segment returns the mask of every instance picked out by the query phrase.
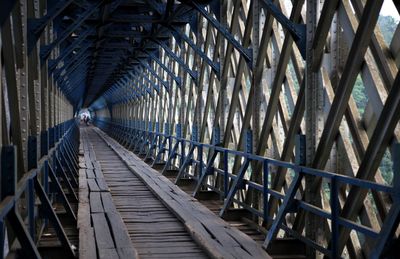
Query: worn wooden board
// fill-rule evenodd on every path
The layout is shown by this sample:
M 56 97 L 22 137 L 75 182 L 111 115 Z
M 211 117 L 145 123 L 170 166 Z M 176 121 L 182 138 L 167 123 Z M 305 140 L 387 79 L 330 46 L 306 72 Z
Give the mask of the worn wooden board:
M 93 226 L 95 234 L 96 242 L 98 250 L 104 249 L 115 248 L 114 242 L 104 213 L 92 213 L 91 216 L 93 224 Z
M 96 181 L 100 191 L 103 192 L 108 192 L 109 188 L 104 180 L 104 178 L 96 178 Z
M 99 259 L 115 259 L 119 258 L 119 256 L 117 250 L 114 248 L 110 248 L 112 249 L 99 249 Z
M 118 254 L 129 255 L 130 255 L 130 258 L 138 258 L 137 253 L 133 246 L 124 223 L 121 218 L 121 216 L 117 213 L 106 213 L 106 215 L 110 223 L 111 227 L 111 231 L 113 235 L 116 248 L 121 249 Z
M 100 192 L 90 192 L 90 209 L 91 213 L 100 213 L 104 212 L 104 209 L 102 204 Z
M 136 251 L 131 249 L 132 248 L 121 247 L 116 249 L 118 254 L 121 259 L 125 258 L 128 259 L 132 259 L 139 258 L 139 257 Z
M 90 214 L 90 207 L 89 203 L 79 203 L 78 208 L 77 225 L 78 229 L 83 229 L 84 232 L 85 230 L 85 228 L 89 228 L 91 227 Z
M 110 213 L 117 213 L 117 211 L 115 207 L 114 202 L 110 193 L 108 192 L 102 192 L 101 195 L 101 197 L 103 205 L 104 211 Z
M 127 239 L 133 243 L 139 257 L 148 258 L 207 258 L 205 254 L 189 235 L 184 226 L 158 199 L 127 167 L 112 150 L 105 143 L 94 131 L 89 137 L 90 143 L 94 147 L 96 156 L 95 159 L 99 162 L 102 169 L 102 173 L 112 195 L 110 196 L 108 192 L 101 192 L 104 211 L 114 211 L 112 205 L 114 205 L 120 216 L 118 221 L 118 214 L 112 215 L 107 212 L 108 221 L 111 226 L 110 229 L 117 247 L 117 251 L 121 258 L 132 258 L 132 250 L 123 247 L 130 245 Z M 125 228 L 126 237 L 121 235 Z M 153 246 L 154 252 L 150 251 Z
M 89 187 L 90 192 L 100 192 L 100 189 L 97 183 L 96 179 L 87 179 L 87 180 Z
M 86 174 L 88 179 L 96 178 L 96 176 L 93 169 L 86 169 Z
M 122 146 L 99 130 L 95 130 L 119 156 L 125 163 L 147 186 L 184 224 L 186 228 L 191 234 L 194 239 L 213 257 L 224 258 L 268 258 L 269 256 L 263 248 L 248 236 L 237 229 L 232 227 L 226 222 L 217 216 L 198 201 L 187 194 L 178 187 L 173 184 L 166 178 L 153 169 L 133 154 L 127 151 Z
M 96 248 L 95 241 L 94 232 L 93 228 L 89 227 L 90 228 L 80 229 L 79 234 L 79 258 L 84 259 L 90 259 L 97 258 Z
M 78 221 L 78 225 L 80 236 L 80 250 L 79 254 L 81 258 L 138 258 L 137 253 L 133 246 L 124 223 L 121 218 L 116 209 L 108 187 L 103 177 L 100 164 L 99 162 L 92 163 L 96 158 L 93 146 L 88 142 L 86 138 L 82 138 L 84 149 L 84 158 L 80 159 L 91 165 L 87 167 L 90 168 L 93 164 L 93 169 L 79 169 L 79 190 Z M 90 239 L 91 246 L 86 245 Z M 109 215 L 105 214 L 106 211 Z

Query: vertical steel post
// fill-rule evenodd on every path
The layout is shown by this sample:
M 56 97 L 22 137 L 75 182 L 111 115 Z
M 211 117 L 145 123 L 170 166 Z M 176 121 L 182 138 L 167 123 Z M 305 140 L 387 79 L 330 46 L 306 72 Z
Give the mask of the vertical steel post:
M 0 192 L 1 200 L 8 196 L 11 196 L 15 194 L 17 182 L 17 167 L 16 150 L 15 146 L 2 146 L 1 149 L 1 179 L 0 183 L 1 185 Z M 4 248 L 5 244 L 4 243 L 7 237 L 5 236 L 6 232 L 5 224 L 4 223 L 4 219 L 1 219 L 0 224 L 0 250 L 2 255 L 4 255 Z
M 305 119 L 306 125 L 306 165 L 311 166 L 315 156 L 315 151 L 322 128 L 321 123 L 323 124 L 322 110 L 323 104 L 323 92 L 322 87 L 319 81 L 319 72 L 313 72 L 312 65 L 314 58 L 314 53 L 312 47 L 318 19 L 320 0 L 307 0 L 306 22 L 307 30 L 306 73 L 305 77 L 306 87 L 305 91 L 306 107 Z M 318 243 L 318 239 L 322 238 L 321 228 L 324 226 L 318 217 L 312 213 L 306 213 L 305 222 L 305 233 L 306 237 Z M 320 190 L 312 187 L 315 178 L 312 176 L 305 176 L 306 187 L 305 188 L 305 201 L 314 205 L 321 203 Z M 307 245 L 307 258 L 316 258 L 316 251 Z
M 229 191 L 228 187 L 229 181 L 229 177 L 228 172 L 229 174 L 228 155 L 228 151 L 226 150 L 224 150 L 223 155 L 223 161 L 224 179 L 224 198 L 228 197 L 227 196 Z
M 268 206 L 269 194 L 269 186 L 268 188 L 269 182 L 269 167 L 268 160 L 264 160 L 263 163 L 263 215 L 264 225 L 267 225 L 269 220 L 268 210 L 269 210 Z
M 35 222 L 35 199 L 34 186 L 34 182 L 33 178 L 30 178 L 28 181 L 28 201 L 27 199 L 28 207 L 28 223 L 29 227 L 28 229 L 32 239 L 35 240 L 35 227 L 36 229 Z
M 340 256 L 338 248 L 339 234 L 339 224 L 338 222 L 340 214 L 340 206 L 338 194 L 338 182 L 335 176 L 331 178 L 330 193 L 330 202 L 332 219 L 331 220 L 331 257 L 334 258 L 339 258 Z

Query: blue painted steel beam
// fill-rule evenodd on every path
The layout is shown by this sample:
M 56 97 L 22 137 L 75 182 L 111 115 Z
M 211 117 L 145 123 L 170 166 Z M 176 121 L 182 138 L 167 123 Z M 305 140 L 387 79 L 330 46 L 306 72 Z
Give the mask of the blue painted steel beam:
M 165 4 L 161 4 L 154 0 L 146 0 L 147 3 L 159 14 L 164 14 L 166 9 L 166 5 Z
M 57 67 L 53 73 L 56 74 L 58 70 L 59 71 L 65 69 L 67 70 L 70 65 L 79 63 L 79 61 L 88 56 L 91 56 L 91 52 L 89 50 L 91 46 L 91 44 L 89 43 L 83 46 L 74 54 L 72 54 L 64 58 L 63 63 L 63 65 L 58 68 Z
M 154 46 L 148 44 L 148 38 L 153 39 L 164 40 L 169 38 L 171 33 L 170 30 L 160 30 L 158 24 L 164 22 L 170 24 L 176 24 L 175 19 L 183 19 L 186 23 L 192 15 L 189 13 L 195 13 L 194 9 L 184 4 L 177 6 L 172 4 L 171 0 L 169 4 L 169 11 L 167 7 L 168 4 L 159 3 L 158 1 L 149 1 L 148 3 L 154 11 L 160 15 L 160 20 L 157 24 L 153 25 L 151 23 L 147 23 L 143 24 L 144 32 L 140 33 L 136 33 L 134 36 L 140 37 L 140 39 L 136 39 L 137 43 L 135 47 L 132 47 L 133 50 L 138 49 L 142 51 L 147 51 L 145 50 L 153 51 L 158 49 L 158 45 Z M 132 36 L 127 34 L 131 34 L 130 29 L 121 31 L 122 26 L 119 26 L 118 31 L 114 30 L 110 32 L 108 36 L 121 36 L 119 37 Z M 125 69 L 130 69 L 133 62 L 129 61 L 129 65 L 127 67 L 120 63 L 119 70 Z M 112 83 L 110 78 L 104 86 L 104 90 Z M 115 78 L 121 76 L 121 72 L 114 72 L 113 75 Z M 192 77 L 197 81 L 197 76 L 195 72 L 190 73 L 191 78 Z M 165 10 L 172 14 L 168 17 L 165 17 L 164 12 Z M 165 87 L 166 83 L 162 79 L 162 83 Z M 154 69 L 153 71 L 149 70 L 150 73 L 154 74 Z M 130 58 L 127 60 L 134 58 L 134 57 L 139 58 L 136 56 Z M 133 55 L 136 51 L 131 51 Z M 102 91 L 100 91 L 98 95 L 100 96 Z M 147 54 L 144 58 L 148 58 Z M 153 15 L 157 18 L 159 16 Z M 176 57 L 174 54 L 174 58 Z M 148 19 L 152 20 L 151 18 Z
M 198 76 L 198 72 L 195 72 L 189 68 L 189 66 L 179 57 L 163 42 L 161 41 L 157 41 L 161 47 L 165 50 L 165 52 L 177 62 L 192 78 L 195 82 L 197 82 Z
M 158 79 L 165 88 L 168 92 L 169 91 L 169 87 L 168 82 L 164 81 L 157 73 L 158 72 L 154 71 L 152 67 L 147 63 L 140 59 L 139 58 L 139 62 L 154 76 Z
M 146 89 L 147 92 L 149 92 L 150 96 L 153 97 L 152 93 L 148 91 L 147 87 L 143 84 L 144 83 L 139 82 L 138 75 L 137 75 L 130 71 L 131 72 L 128 72 L 131 77 L 130 79 L 132 80 L 133 84 L 140 92 L 142 96 L 145 96 L 145 91 L 144 93 L 143 89 Z M 155 85 L 152 87 L 155 89 L 159 89 L 159 86 Z M 141 89 L 140 87 L 141 85 Z
M 132 91 L 132 89 L 130 89 L 123 85 L 123 83 L 119 83 L 118 86 L 120 86 L 120 88 L 116 88 L 114 92 L 113 93 L 115 94 L 115 98 L 114 103 L 118 103 L 127 101 L 133 98 L 136 98 L 134 91 Z M 127 91 L 127 90 L 131 90 L 131 91 Z
M 67 38 L 77 29 L 82 26 L 82 25 L 99 7 L 102 3 L 102 1 L 101 1 L 88 7 L 88 8 L 81 16 L 78 20 L 73 23 L 66 29 L 65 29 L 61 35 L 57 37 L 54 41 L 49 44 L 45 46 L 41 47 L 41 52 L 40 54 L 42 61 L 46 60 L 54 48 L 57 46 Z
M 63 66 L 60 67 L 55 69 L 52 73 L 56 76 L 54 77 L 58 77 L 60 73 L 64 70 L 69 70 L 70 66 L 75 64 L 75 65 L 80 63 L 78 62 L 92 55 L 87 51 L 91 45 L 92 44 L 88 44 L 84 46 L 77 52 L 77 53 L 68 59 L 64 60 L 64 62 Z M 51 74 L 51 71 L 49 71 L 49 74 Z
M 64 10 L 74 1 L 72 0 L 67 0 L 65 1 L 51 1 L 48 3 L 46 15 L 42 17 L 37 19 L 33 18 L 28 19 L 27 29 L 28 33 L 27 32 L 28 40 L 28 54 L 30 54 L 37 42 L 46 26 Z
M 143 73 L 142 72 L 141 77 L 155 89 L 158 94 L 160 89 L 160 88 L 156 83 L 149 79 L 145 73 Z
M 146 94 L 143 91 L 143 89 L 139 87 L 138 83 L 137 82 L 135 74 L 130 71 L 129 71 L 127 76 L 129 81 L 131 81 L 131 86 L 135 88 L 137 91 L 138 97 L 140 93 L 141 96 L 143 96 Z
M 78 67 L 74 69 L 75 70 L 71 72 L 67 75 L 62 76 L 64 77 L 58 79 L 57 81 L 60 85 L 60 87 L 63 87 L 66 91 L 73 88 L 77 82 L 80 82 L 82 78 L 85 78 L 85 72 L 87 69 L 87 67 L 89 60 L 86 60 L 82 65 L 81 67 Z
M 143 33 L 138 31 L 134 31 L 118 30 L 113 30 L 104 34 L 105 37 L 116 38 L 123 38 L 128 37 L 133 38 L 138 41 L 143 37 Z
M 270 12 L 272 16 L 274 16 L 277 21 L 291 34 L 298 47 L 303 58 L 304 60 L 306 57 L 306 25 L 304 24 L 298 24 L 292 21 L 285 16 L 271 0 L 261 0 L 260 3 L 262 6 Z
M 65 59 L 69 54 L 73 52 L 73 50 L 80 46 L 81 43 L 86 39 L 88 35 L 94 31 L 94 29 L 88 29 L 82 33 L 79 34 L 78 38 L 73 41 L 67 48 L 62 51 L 58 57 L 54 60 L 49 60 L 49 73 L 52 73 L 59 63 L 60 61 Z
M 139 88 L 135 85 L 133 84 L 133 80 L 129 78 L 129 73 L 126 77 L 127 82 L 123 82 L 127 88 L 131 90 L 133 93 L 134 91 L 135 97 L 136 99 L 140 97 L 142 94 L 142 97 L 144 93 L 143 93 L 141 89 L 139 90 L 142 92 L 140 96 L 139 93 L 138 92 Z
M 64 90 L 66 93 L 67 94 L 71 91 L 73 91 L 76 86 L 76 84 L 81 83 L 81 81 L 84 77 L 81 72 L 76 72 L 78 73 L 74 73 L 75 76 L 71 76 L 70 78 L 67 77 L 56 82 L 59 84 L 60 88 Z
M 87 69 L 87 65 L 89 61 L 88 60 L 82 65 L 86 67 L 83 67 L 77 68 L 72 72 L 70 76 L 65 76 L 62 81 L 61 79 L 57 81 L 60 85 L 60 89 L 61 87 L 67 95 L 74 94 L 76 94 L 76 92 L 72 92 L 76 89 L 75 88 L 81 85 L 83 80 L 85 79 L 84 75 Z
M 163 63 L 155 54 L 151 52 L 147 52 L 152 59 L 162 68 L 170 75 L 173 80 L 175 80 L 179 87 L 181 87 L 182 82 L 181 78 L 177 76 L 166 66 Z
M 188 36 L 179 29 L 174 26 L 173 25 L 173 29 L 179 36 L 180 37 L 187 42 L 190 47 L 209 65 L 217 76 L 219 79 L 220 77 L 220 65 L 209 58 L 206 53 L 203 52 Z
M 153 24 L 162 22 L 161 18 L 155 16 L 143 15 L 126 14 L 120 13 L 114 13 L 114 15 L 109 18 L 110 21 L 116 23 L 124 23 L 136 26 L 139 26 L 143 24 Z M 173 19 L 168 20 L 172 23 L 187 23 L 189 22 L 187 17 L 183 16 L 174 16 Z
M 74 64 L 73 65 L 70 69 L 64 71 L 66 72 L 64 73 L 57 78 L 56 79 L 61 82 L 70 79 L 72 80 L 78 76 L 81 77 L 85 76 L 88 68 L 88 66 L 90 59 L 87 59 L 91 56 L 89 54 L 85 54 L 87 55 Z
M 212 24 L 232 45 L 245 59 L 250 67 L 252 66 L 252 51 L 251 49 L 247 49 L 243 47 L 241 43 L 237 41 L 234 37 L 225 26 L 220 23 L 206 11 L 204 7 L 195 1 L 191 1 L 192 4 L 198 12 Z
M 90 58 L 90 54 L 86 52 L 87 53 L 83 56 L 81 56 L 79 60 L 76 61 L 78 62 L 70 62 L 66 67 L 56 70 L 53 75 L 53 77 L 56 81 L 61 76 L 69 75 L 71 73 L 84 62 L 86 61 L 89 56 Z M 62 75 L 62 74 L 64 70 L 66 74 Z
M 119 94 L 119 98 L 116 100 L 119 102 L 126 102 L 132 99 L 137 99 L 135 94 L 132 90 L 131 88 L 124 87 L 124 89 L 120 89 L 120 90 L 116 92 Z M 124 90 L 126 91 L 123 91 Z
M 148 89 L 146 85 L 139 81 L 139 80 L 136 76 L 131 78 L 130 78 L 132 86 L 133 87 L 137 90 L 138 94 L 142 97 L 146 96 L 146 92 L 150 94 L 151 97 L 153 97 L 153 96 L 150 89 Z
M 66 94 L 75 98 L 79 98 L 83 91 L 82 87 L 81 87 L 84 82 L 85 77 L 75 77 L 72 82 L 71 80 L 70 82 L 65 84 L 64 87 L 64 91 Z
M 122 69 L 127 70 L 131 69 L 132 65 L 136 65 L 135 61 L 131 61 L 132 58 L 140 58 L 134 53 L 137 53 L 136 49 L 146 52 L 149 51 L 153 51 L 159 49 L 158 40 L 162 41 L 168 39 L 171 34 L 171 29 L 167 30 L 159 30 L 166 27 L 158 26 L 162 23 L 173 25 L 178 23 L 175 21 L 180 19 L 187 23 L 195 12 L 192 7 L 184 4 L 178 5 L 174 5 L 174 2 L 170 0 L 169 3 L 159 3 L 158 1 L 150 0 L 147 2 L 155 12 L 154 16 L 160 20 L 159 22 L 155 24 L 146 22 L 143 26 L 145 28 L 144 32 L 134 34 L 138 37 L 136 45 L 129 48 L 132 55 L 128 60 L 127 65 L 121 64 L 117 68 L 113 67 L 114 71 L 112 75 L 115 77 L 120 77 Z M 198 77 L 197 72 L 193 72 L 184 62 L 171 51 L 170 50 L 169 56 L 173 59 L 193 78 L 195 83 L 196 83 Z M 120 37 L 131 36 L 130 29 L 121 31 L 122 26 L 119 26 L 117 30 L 110 31 L 108 36 L 118 36 Z M 149 66 L 144 65 L 138 62 L 143 66 L 148 68 L 149 72 L 161 81 L 160 85 L 163 84 L 166 89 L 170 89 L 166 85 L 167 83 Z M 173 74 L 171 70 L 165 70 L 167 66 L 161 63 L 160 67 L 164 69 L 170 76 Z M 112 82 L 109 78 L 102 89 L 106 90 Z M 148 39 L 151 39 L 157 43 L 154 47 L 150 44 Z M 173 79 L 177 81 L 178 76 L 174 74 Z M 148 20 L 153 21 L 152 17 L 147 19 Z M 149 59 L 148 54 L 144 58 Z M 182 78 L 181 82 L 177 84 L 182 84 Z M 102 91 L 97 95 L 101 95 Z M 143 78 L 142 81 L 147 79 Z
M 139 87 L 140 85 L 142 88 L 143 89 L 149 93 L 152 98 L 153 96 L 153 94 L 150 88 L 145 85 L 142 81 L 142 79 L 149 83 L 153 89 L 157 92 L 157 94 L 159 93 L 160 89 L 159 85 L 154 82 L 150 80 L 144 72 L 145 71 L 141 71 L 137 76 L 132 79 L 135 80 Z M 145 94 L 142 95 L 145 96 Z

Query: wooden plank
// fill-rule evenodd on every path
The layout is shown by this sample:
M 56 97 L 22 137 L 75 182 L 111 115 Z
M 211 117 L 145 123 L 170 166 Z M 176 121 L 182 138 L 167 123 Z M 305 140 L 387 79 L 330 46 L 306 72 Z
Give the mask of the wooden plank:
M 101 192 L 108 192 L 109 190 L 109 188 L 104 180 L 104 178 L 97 178 L 96 181 L 99 188 Z
M 86 176 L 86 169 L 82 168 L 80 168 L 78 172 L 78 174 L 80 178 L 84 178 L 85 180 Z
M 93 169 L 86 169 L 86 174 L 88 179 L 95 178 L 96 178 L 96 176 Z
M 249 237 L 235 228 L 232 227 L 222 219 L 218 217 L 195 199 L 188 195 L 179 188 L 135 156 L 134 154 L 125 152 L 123 147 L 100 131 L 96 130 L 98 133 L 121 158 L 125 161 L 129 159 L 126 163 L 135 166 L 128 166 L 136 176 L 138 176 L 149 188 L 184 224 L 186 228 L 199 245 L 203 247 L 211 256 L 225 258 L 233 257 L 254 258 L 269 258 L 269 256 L 262 247 Z
M 83 177 L 79 177 L 79 189 L 82 190 L 87 190 L 88 188 L 87 180 L 85 176 L 85 178 Z
M 90 192 L 100 192 L 100 188 L 99 188 L 97 183 L 95 179 L 88 179 L 87 181 L 89 186 Z
M 121 258 L 132 258 L 132 249 L 118 248 L 124 246 L 132 246 L 131 242 L 131 238 L 136 238 L 137 242 L 133 244 L 143 243 L 156 245 L 165 243 L 170 244 L 182 240 L 184 244 L 189 243 L 189 246 L 181 246 L 183 251 L 169 251 L 170 254 L 151 253 L 147 247 L 137 253 L 148 258 L 170 257 L 178 254 L 186 259 L 189 254 L 197 258 L 205 258 L 204 254 L 196 243 L 190 237 L 182 223 L 177 220 L 168 210 L 148 189 L 126 166 L 110 148 L 105 149 L 101 146 L 97 146 L 101 152 L 96 152 L 96 158 L 100 163 L 103 169 L 107 167 L 109 171 L 104 173 L 105 179 L 116 195 L 112 197 L 109 192 L 101 192 L 104 210 L 107 210 L 107 203 L 112 206 L 116 205 L 124 218 L 125 222 L 123 222 L 119 214 L 110 215 L 108 219 L 109 224 L 113 226 L 110 229 L 116 243 L 117 250 Z M 167 222 L 156 223 L 148 220 L 159 218 L 167 218 Z M 133 217 L 141 219 L 136 225 L 134 222 Z M 161 247 L 169 248 L 169 244 Z M 103 167 L 104 160 L 107 166 Z M 190 251 L 197 248 L 196 252 Z M 124 231 L 126 236 L 121 235 Z M 175 245 L 172 247 L 177 247 L 180 245 Z M 94 132 L 92 133 L 98 138 Z
M 106 249 L 115 248 L 113 239 L 109 229 L 109 227 L 104 213 L 93 213 L 95 214 L 91 214 L 96 241 L 98 251 L 100 252 L 101 250 Z
M 116 209 L 110 193 L 108 192 L 101 192 L 101 197 L 103 205 L 104 211 L 105 212 L 116 213 L 117 211 Z
M 110 248 L 112 249 L 99 249 L 99 259 L 115 259 L 119 258 L 119 256 L 117 250 L 114 248 Z
M 81 189 L 79 192 L 79 203 L 89 203 L 89 191 L 86 189 Z
M 98 178 L 103 178 L 104 177 L 101 169 L 99 169 L 95 168 L 94 171 L 95 177 Z
M 111 231 L 113 235 L 115 244 L 117 248 L 125 248 L 120 252 L 128 255 L 134 255 L 133 259 L 137 257 L 137 252 L 134 248 L 130 239 L 128 232 L 124 223 L 121 218 L 121 216 L 117 213 L 106 213 L 106 215 L 110 223 L 111 227 Z
M 89 203 L 80 203 L 78 206 L 77 229 L 82 229 L 82 231 L 86 231 L 88 230 L 86 229 L 91 227 L 90 216 L 90 207 Z
M 137 253 L 133 252 L 133 250 L 129 248 L 121 247 L 123 248 L 117 248 L 117 252 L 120 258 L 123 259 L 132 259 L 139 258 L 139 255 Z
M 100 213 L 104 212 L 104 211 L 101 199 L 100 192 L 91 192 L 90 195 L 90 205 L 91 213 Z
M 84 229 L 80 229 L 79 234 L 79 258 L 84 259 L 90 259 L 97 258 L 95 242 L 94 233 L 94 231 L 92 227 Z
M 97 170 L 101 171 L 101 167 L 99 163 L 97 162 L 99 161 L 92 161 L 93 166 L 95 170 Z

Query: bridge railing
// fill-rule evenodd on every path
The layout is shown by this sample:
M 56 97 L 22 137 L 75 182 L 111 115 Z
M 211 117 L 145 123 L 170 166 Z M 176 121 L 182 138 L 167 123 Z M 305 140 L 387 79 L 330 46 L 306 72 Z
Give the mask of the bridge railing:
M 76 221 L 76 216 L 71 207 L 69 200 L 73 198 L 78 201 L 72 185 L 68 193 L 71 198 L 67 199 L 60 180 L 64 180 L 62 184 L 69 183 L 77 176 L 79 167 L 77 157 L 79 149 L 79 131 L 74 118 L 42 132 L 40 139 L 40 150 L 37 150 L 38 142 L 36 135 L 28 138 L 28 170 L 21 179 L 17 179 L 17 154 L 15 146 L 3 146 L 1 153 L 1 191 L 0 214 L 0 254 L 4 254 L 5 245 L 7 238 L 6 226 L 12 229 L 14 235 L 20 243 L 26 258 L 41 258 L 37 245 L 45 227 L 50 223 L 56 233 L 68 256 L 74 257 L 75 252 L 63 229 L 60 221 L 52 205 L 57 200 L 63 204 L 67 215 Z M 6 225 L 7 220 L 10 224 Z
M 297 142 L 296 163 L 280 161 L 266 157 L 256 155 L 251 153 L 251 145 L 246 145 L 246 151 L 238 151 L 218 146 L 218 143 L 207 144 L 156 131 L 150 131 L 143 128 L 133 128 L 119 122 L 114 122 L 97 119 L 97 123 L 119 142 L 123 143 L 134 151 L 146 154 L 146 159 L 153 158 L 153 165 L 161 161 L 165 162 L 163 172 L 175 165 L 179 171 L 176 178 L 176 183 L 185 178 L 193 179 L 197 183 L 193 195 L 202 190 L 211 190 L 217 192 L 224 201 L 220 214 L 221 217 L 232 207 L 245 209 L 257 218 L 267 229 L 267 233 L 263 247 L 268 248 L 282 231 L 288 236 L 296 238 L 318 251 L 328 256 L 336 258 L 341 256 L 343 248 L 340 244 L 350 232 L 354 231 L 372 240 L 374 249 L 371 254 L 375 258 L 380 257 L 384 252 L 398 226 L 400 216 L 400 168 L 394 168 L 396 172 L 393 187 L 366 180 L 302 166 L 305 155 L 305 144 L 300 135 Z M 348 192 L 352 188 L 357 188 L 365 199 L 368 192 L 379 192 L 385 194 L 392 202 L 390 209 L 380 229 L 373 229 L 368 226 L 358 223 L 356 218 L 347 218 L 342 216 L 340 201 Z M 323 245 L 302 235 L 305 222 L 297 222 L 291 223 L 287 221 L 287 214 L 298 214 L 301 210 L 324 219 L 325 224 L 331 231 L 330 243 Z M 322 193 L 318 190 L 323 187 L 322 195 L 326 195 L 329 206 L 319 206 L 306 200 L 301 192 L 305 187 L 305 179 L 312 179 L 312 187 L 314 195 Z M 270 181 L 280 173 L 286 174 L 285 179 L 287 186 L 286 191 L 274 190 Z M 242 160 L 239 170 L 234 172 L 232 164 L 233 157 L 238 157 Z M 276 213 L 271 213 L 271 206 L 278 206 Z M 400 156 L 400 147 L 396 147 L 398 151 L 394 157 Z M 252 175 L 258 170 L 262 171 L 261 175 Z

